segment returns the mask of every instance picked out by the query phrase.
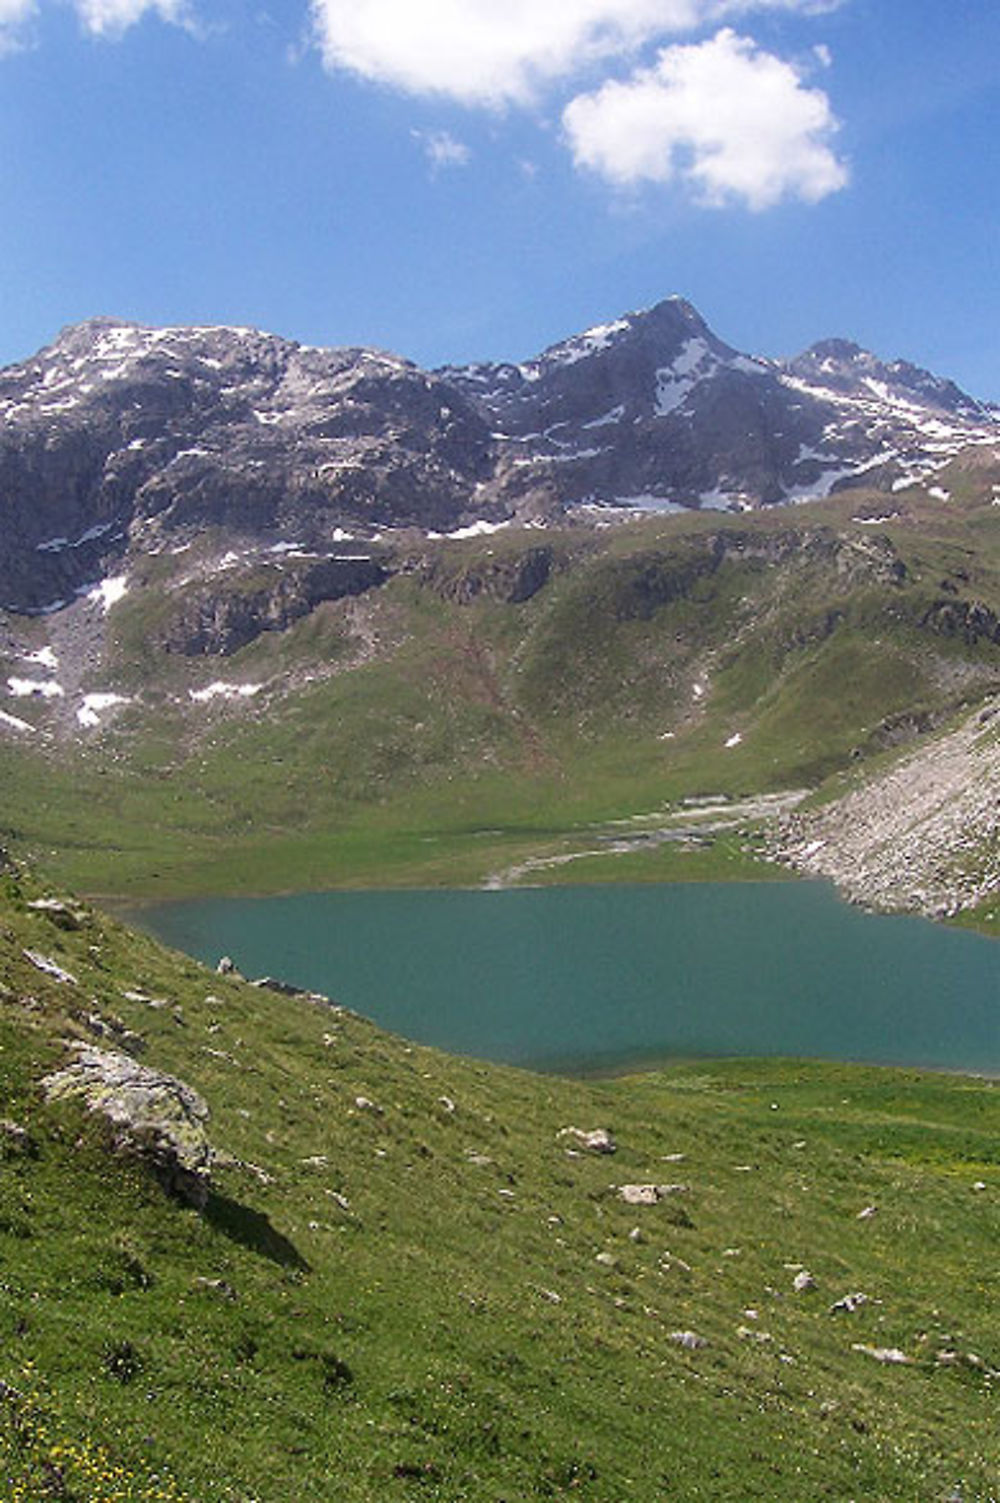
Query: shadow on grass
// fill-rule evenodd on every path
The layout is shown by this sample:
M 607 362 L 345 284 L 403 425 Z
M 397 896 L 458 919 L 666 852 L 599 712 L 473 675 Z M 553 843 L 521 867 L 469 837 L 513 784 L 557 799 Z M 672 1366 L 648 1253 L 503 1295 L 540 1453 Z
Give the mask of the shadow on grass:
M 283 1267 L 309 1272 L 310 1266 L 291 1241 L 275 1229 L 266 1215 L 218 1193 L 210 1192 L 203 1214 L 205 1218 L 212 1226 L 235 1242 Z

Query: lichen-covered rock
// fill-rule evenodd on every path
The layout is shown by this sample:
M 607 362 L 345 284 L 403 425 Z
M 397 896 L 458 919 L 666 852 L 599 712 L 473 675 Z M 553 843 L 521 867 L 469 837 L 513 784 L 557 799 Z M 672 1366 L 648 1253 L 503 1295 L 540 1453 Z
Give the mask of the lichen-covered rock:
M 85 911 L 54 897 L 47 897 L 31 901 L 26 905 L 29 909 L 46 917 L 59 928 L 70 931 L 78 931 L 86 919 Z
M 689 1187 L 683 1184 L 625 1184 L 617 1187 L 618 1198 L 628 1205 L 635 1206 L 648 1206 L 655 1205 L 665 1198 L 686 1193 Z
M 77 978 L 58 964 L 55 960 L 35 950 L 25 948 L 22 953 L 27 960 L 38 970 L 61 984 L 79 985 Z
M 167 1190 L 200 1209 L 206 1204 L 213 1153 L 205 1131 L 210 1109 L 200 1095 L 178 1078 L 140 1064 L 127 1055 L 81 1044 L 74 1046 L 74 1058 L 67 1066 L 41 1082 L 48 1100 L 82 1099 L 89 1111 L 100 1114 L 111 1124 L 117 1148 L 150 1161 Z

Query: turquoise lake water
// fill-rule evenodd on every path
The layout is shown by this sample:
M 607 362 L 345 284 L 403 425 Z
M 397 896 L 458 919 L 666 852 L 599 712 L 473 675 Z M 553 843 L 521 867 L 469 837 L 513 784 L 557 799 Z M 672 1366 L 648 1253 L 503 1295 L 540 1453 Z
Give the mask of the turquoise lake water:
M 490 891 L 344 892 L 249 900 L 215 899 L 145 909 L 134 919 L 167 943 L 213 965 L 227 953 L 247 977 L 270 975 L 316 990 L 413 1040 L 492 1060 L 577 1071 L 669 1058 L 711 1055 L 781 1055 L 929 1066 L 1000 1073 L 1000 943 L 912 918 L 870 916 L 841 902 L 823 884 L 789 883 L 622 886 Z

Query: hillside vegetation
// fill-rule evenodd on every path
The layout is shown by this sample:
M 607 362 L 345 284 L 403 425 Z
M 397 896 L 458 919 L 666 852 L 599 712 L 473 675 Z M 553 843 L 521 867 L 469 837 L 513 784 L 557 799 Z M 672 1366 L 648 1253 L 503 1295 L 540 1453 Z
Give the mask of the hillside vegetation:
M 410 1046 L 320 998 L 289 997 L 202 969 L 10 868 L 0 880 L 0 1197 L 0 1368 L 0 1490 L 4 1498 L 285 1503 L 311 1498 L 359 1500 L 663 1499 L 956 1499 L 979 1503 L 995 1497 L 1000 1455 L 995 1419 L 1000 1337 L 997 1273 L 1000 1097 L 991 1082 L 812 1064 L 701 1062 L 635 1078 L 584 1082 L 532 1076 Z M 207 1101 L 215 1162 L 203 1207 L 170 1196 L 140 1150 L 112 1151 L 122 1132 L 76 1101 L 50 1099 L 39 1083 L 74 1059 L 73 1041 L 181 1078 Z M 617 1152 L 596 1152 L 567 1128 L 609 1131 Z
M 822 504 L 737 517 L 704 512 L 608 526 L 510 530 L 460 541 L 396 537 L 376 547 L 375 585 L 277 622 L 259 617 L 280 570 L 208 534 L 183 552 L 149 558 L 99 626 L 80 606 L 33 623 L 21 618 L 8 642 L 7 671 L 44 644 L 58 653 L 65 697 L 18 699 L 17 710 L 35 734 L 6 730 L 0 742 L 6 840 L 80 889 L 135 898 L 375 884 L 476 884 L 527 868 L 535 881 L 739 875 L 753 855 L 738 829 L 709 842 L 650 841 L 628 852 L 563 862 L 564 856 L 602 849 L 636 816 L 644 829 L 696 798 L 815 792 L 826 800 L 855 785 L 990 703 L 1000 687 L 1000 511 L 993 503 L 999 468 L 980 455 L 942 475 L 946 503 L 919 487 L 893 495 L 850 492 Z M 80 690 L 116 691 L 123 701 L 85 730 L 72 710 L 71 677 Z M 996 868 L 996 831 L 974 826 L 969 833 L 970 891 Z M 253 639 L 234 647 L 224 633 L 250 621 Z M 300 586 L 285 578 L 278 603 L 283 611 Z

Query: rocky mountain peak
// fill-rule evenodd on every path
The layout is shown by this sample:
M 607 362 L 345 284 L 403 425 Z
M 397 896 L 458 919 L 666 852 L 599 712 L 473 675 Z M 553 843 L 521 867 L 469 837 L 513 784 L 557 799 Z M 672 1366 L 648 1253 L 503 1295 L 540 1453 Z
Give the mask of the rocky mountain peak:
M 954 383 L 903 360 L 887 362 L 853 342 L 837 338 L 829 338 L 816 343 L 796 358 L 785 363 L 784 368 L 791 376 L 808 382 L 820 390 L 863 398 L 872 398 L 899 407 L 914 404 L 976 421 L 989 416 L 987 408 L 966 394 Z
M 539 356 L 519 367 L 530 378 L 546 374 L 551 368 L 575 364 L 584 359 L 611 359 L 636 346 L 664 355 L 676 351 L 684 341 L 693 338 L 715 339 L 699 312 L 689 303 L 680 297 L 671 297 L 645 309 L 628 313 L 608 323 L 595 326 L 550 347 Z

